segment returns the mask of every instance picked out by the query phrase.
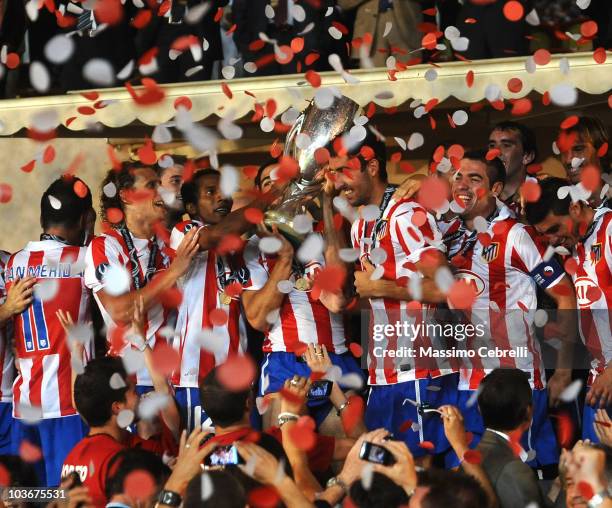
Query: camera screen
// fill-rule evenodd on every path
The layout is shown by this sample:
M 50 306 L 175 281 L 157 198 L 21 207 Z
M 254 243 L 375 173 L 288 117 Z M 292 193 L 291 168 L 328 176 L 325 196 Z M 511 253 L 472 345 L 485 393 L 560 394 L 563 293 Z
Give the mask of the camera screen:
M 211 466 L 215 466 L 236 465 L 239 463 L 239 458 L 238 453 L 236 447 L 232 445 L 232 446 L 221 447 L 216 449 L 209 457 L 209 462 Z
M 313 385 L 310 389 L 310 396 L 313 397 L 325 397 L 327 392 L 326 388 L 327 388 L 325 384 L 320 384 L 322 385 Z
M 372 462 L 380 464 L 384 464 L 385 461 L 386 451 L 383 447 L 375 446 L 377 445 L 372 445 L 370 448 L 367 460 Z

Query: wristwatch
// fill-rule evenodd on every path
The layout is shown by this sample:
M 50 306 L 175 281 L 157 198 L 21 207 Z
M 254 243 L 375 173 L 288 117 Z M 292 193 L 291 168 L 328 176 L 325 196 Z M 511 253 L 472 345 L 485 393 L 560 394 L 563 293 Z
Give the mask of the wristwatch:
M 182 497 L 175 492 L 167 490 L 162 490 L 159 495 L 158 502 L 159 504 L 174 507 L 179 507 L 182 503 Z
M 590 508 L 597 508 L 601 506 L 605 500 L 610 498 L 609 493 L 604 490 L 596 494 L 587 501 L 587 506 Z
M 295 414 L 287 412 L 283 412 L 278 415 L 277 419 L 278 427 L 282 427 L 285 423 L 287 423 L 291 421 L 297 421 L 299 418 L 299 416 Z
M 345 495 L 348 494 L 348 486 L 337 476 L 331 478 L 327 481 L 326 488 L 330 488 L 337 485 L 337 486 L 341 487 Z

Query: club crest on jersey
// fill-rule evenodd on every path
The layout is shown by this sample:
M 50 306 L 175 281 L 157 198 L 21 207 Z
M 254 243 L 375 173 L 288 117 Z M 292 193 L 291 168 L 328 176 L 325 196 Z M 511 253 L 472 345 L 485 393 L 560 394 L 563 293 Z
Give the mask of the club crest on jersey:
M 498 257 L 500 245 L 499 242 L 494 242 L 487 246 L 483 246 L 481 254 L 482 258 L 488 263 L 490 263 Z
M 375 236 L 377 240 L 381 240 L 387 235 L 388 231 L 388 227 L 389 221 L 385 219 L 378 222 L 376 226 L 376 234 Z
M 600 260 L 602 256 L 602 243 L 596 243 L 591 246 L 591 259 L 593 264 L 597 264 Z
M 456 272 L 457 278 L 461 279 L 473 288 L 475 292 L 476 296 L 480 296 L 485 291 L 486 285 L 484 280 L 480 276 L 473 272 L 468 270 L 460 270 Z
M 106 272 L 109 268 L 109 263 L 101 263 L 96 267 L 95 272 L 96 277 L 99 282 L 103 282 L 104 277 Z

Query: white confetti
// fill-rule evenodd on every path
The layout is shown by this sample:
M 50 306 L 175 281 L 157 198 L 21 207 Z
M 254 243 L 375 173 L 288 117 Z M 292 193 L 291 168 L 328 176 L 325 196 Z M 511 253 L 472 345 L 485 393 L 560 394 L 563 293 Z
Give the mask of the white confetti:
M 272 254 L 277 252 L 281 248 L 282 244 L 281 240 L 275 237 L 264 237 L 259 240 L 258 246 L 261 251 L 266 254 Z
M 314 100 L 317 108 L 323 110 L 328 109 L 333 104 L 334 100 L 334 96 L 332 91 L 328 88 L 319 88 L 315 93 Z
M 277 288 L 279 292 L 285 294 L 289 294 L 292 290 L 293 292 L 293 284 L 291 281 L 287 280 L 282 280 L 277 283 Z
M 150 420 L 157 416 L 159 412 L 163 409 L 170 403 L 171 399 L 169 395 L 155 392 L 148 392 L 145 397 L 141 397 L 138 407 L 138 415 L 144 420 Z
M 534 26 L 539 26 L 541 23 L 539 16 L 535 8 L 529 12 L 525 18 L 525 20 L 529 25 Z
M 51 195 L 48 196 L 48 197 L 51 207 L 56 210 L 60 210 L 62 206 L 62 204 L 60 200 Z
M 218 140 L 217 133 L 213 130 L 198 124 L 191 124 L 188 129 L 183 130 L 185 137 L 188 142 L 196 151 L 203 152 L 215 150 Z
M 363 489 L 367 491 L 371 488 L 373 480 L 374 470 L 374 465 L 371 463 L 366 463 L 362 469 L 360 478 Z
M 336 40 L 340 40 L 342 37 L 342 33 L 339 29 L 334 26 L 330 26 L 332 27 L 329 27 L 328 32 L 331 37 Z
M 129 292 L 131 282 L 129 273 L 124 267 L 116 265 L 110 265 L 105 271 L 102 276 L 105 291 L 112 296 L 117 296 Z
M 307 234 L 313 231 L 313 220 L 311 216 L 306 214 L 299 214 L 294 217 L 293 222 L 293 227 L 296 232 L 300 234 Z
M 209 50 L 210 45 L 209 41 L 205 38 L 203 38 L 202 45 L 203 51 L 205 52 Z
M 163 125 L 157 125 L 154 129 L 152 135 L 152 141 L 157 144 L 161 144 L 170 143 L 172 140 L 172 135 L 170 130 L 167 126 Z
M 501 99 L 502 95 L 502 92 L 499 86 L 495 84 L 490 84 L 486 87 L 485 91 L 485 95 L 486 99 L 490 102 L 494 102 Z
M 356 146 L 362 141 L 366 138 L 367 134 L 366 128 L 360 125 L 354 125 L 349 132 L 349 138 L 351 138 L 346 140 L 342 140 L 346 142 L 345 146 L 347 150 L 350 150 Z
M 72 56 L 75 45 L 73 39 L 64 35 L 56 35 L 49 40 L 45 46 L 44 53 L 47 60 L 52 63 L 57 64 L 63 64 Z
M 466 37 L 459 37 L 459 38 L 451 40 L 451 45 L 455 51 L 462 52 L 466 51 L 468 49 L 470 40 Z
M 268 117 L 265 117 L 261 119 L 260 123 L 260 127 L 263 132 L 273 132 L 275 123 L 273 119 Z
M 383 90 L 375 95 L 375 98 L 381 100 L 388 100 L 393 98 L 394 96 L 393 92 L 389 90 Z
M 111 377 L 109 381 L 109 386 L 114 390 L 119 390 L 127 387 L 127 384 L 126 384 L 124 379 L 119 372 L 115 372 Z
M 252 74 L 256 72 L 257 72 L 257 65 L 253 62 L 246 62 L 244 65 L 244 69 L 247 73 Z
M 292 125 L 296 122 L 300 115 L 300 111 L 293 107 L 291 107 L 282 113 L 281 118 L 281 122 L 286 125 Z
M 304 263 L 307 263 L 313 260 L 317 259 L 321 256 L 324 246 L 324 242 L 322 237 L 318 234 L 309 234 L 304 241 L 300 247 L 297 252 L 297 256 L 298 260 Z
M 406 150 L 407 146 L 405 140 L 402 138 L 398 137 L 394 137 L 394 138 L 397 143 L 402 149 L 402 150 Z
M 424 145 L 424 137 L 421 133 L 417 132 L 413 133 L 412 133 L 408 140 L 407 148 L 412 151 Z
M 533 461 L 536 457 L 537 453 L 535 450 L 531 449 L 529 450 L 528 450 L 525 458 L 525 462 L 529 462 Z
M 424 106 L 418 106 L 414 111 L 414 117 L 418 119 L 427 114 L 427 112 Z
M 238 170 L 234 166 L 228 165 L 224 165 L 221 169 L 221 175 L 219 185 L 222 196 L 227 197 L 231 197 L 238 189 L 240 180 L 240 176 Z
M 382 278 L 384 274 L 384 267 L 382 266 L 377 266 L 373 271 L 370 276 L 370 280 L 378 280 Z
M 568 403 L 574 401 L 578 396 L 582 388 L 583 383 L 581 379 L 576 379 L 569 385 L 563 390 L 559 397 L 562 401 Z
M 378 219 L 380 215 L 380 210 L 378 205 L 367 205 L 361 208 L 360 213 L 361 217 L 366 221 L 372 221 Z
M 560 71 L 565 75 L 569 74 L 570 68 L 570 64 L 568 58 L 565 57 L 560 59 L 559 64 Z
M 235 124 L 227 119 L 221 118 L 217 126 L 218 130 L 225 139 L 232 140 L 236 140 L 242 138 L 243 134 L 243 129 L 239 125 Z
M 466 407 L 470 408 L 470 407 L 474 406 L 477 402 L 480 391 L 480 387 L 472 393 L 466 403 Z
M 452 41 L 452 40 L 460 37 L 460 33 L 459 29 L 454 26 L 449 26 L 445 29 L 444 34 L 445 38 Z
M 236 70 L 234 66 L 228 65 L 223 67 L 221 72 L 224 79 L 229 80 L 234 79 Z
M 30 0 L 26 3 L 25 7 L 28 18 L 33 22 L 34 22 L 38 19 L 39 11 L 38 3 L 40 3 L 36 0 Z
M 122 428 L 126 428 L 130 426 L 134 420 L 135 416 L 133 411 L 129 409 L 122 409 L 117 416 L 117 425 Z
M 329 55 L 328 60 L 330 66 L 337 72 L 341 74 L 344 70 L 340 57 L 335 53 Z
M 27 423 L 31 424 L 35 424 L 39 422 L 42 418 L 42 408 L 38 406 L 33 406 L 21 403 L 17 403 L 17 409 L 23 420 Z
M 424 77 L 426 81 L 431 82 L 435 81 L 437 79 L 438 75 L 437 71 L 434 69 L 428 69 L 425 73 Z
M 266 315 L 266 322 L 270 324 L 273 324 L 278 322 L 280 318 L 280 309 L 275 309 L 271 311 Z
M 349 263 L 355 262 L 359 257 L 360 253 L 359 249 L 351 248 L 343 248 L 339 250 L 339 256 L 342 261 Z
M 338 383 L 342 388 L 347 389 L 359 390 L 363 387 L 364 383 L 362 376 L 354 372 L 344 375 L 338 379 Z
M 548 320 L 548 313 L 543 309 L 537 309 L 534 315 L 534 322 L 535 326 L 540 328 L 545 326 L 547 324 Z M 554 247 L 553 250 L 554 252 Z
M 110 182 L 104 186 L 102 190 L 103 190 L 104 195 L 105 195 L 110 198 L 114 197 L 116 195 L 117 191 L 115 184 L 111 182 Z
M 591 0 L 576 0 L 576 4 L 581 10 L 585 10 L 586 9 L 590 6 Z
M 34 89 L 41 93 L 44 93 L 48 91 L 51 82 L 49 73 L 46 67 L 41 62 L 35 61 L 30 64 L 29 72 L 30 82 Z
M 390 32 L 393 26 L 391 21 L 387 21 L 385 25 L 384 31 L 383 34 L 383 38 L 387 37 L 387 36 Z
M 275 16 L 275 12 L 272 6 L 273 5 L 267 4 L 265 7 L 264 12 L 267 19 L 273 20 Z
M 383 264 L 387 259 L 387 252 L 383 249 L 378 247 L 373 249 L 372 249 L 369 256 L 372 263 L 378 265 Z
M 184 17 L 185 23 L 193 25 L 199 23 L 201 20 L 209 10 L 211 6 L 210 2 L 204 2 L 200 4 L 192 7 L 190 6 L 188 10 L 187 9 Z
M 128 347 L 123 350 L 121 358 L 122 358 L 122 362 L 128 375 L 133 374 L 145 368 L 144 354 L 138 350 Z
M 552 103 L 559 106 L 571 106 L 576 103 L 578 98 L 578 94 L 576 89 L 573 85 L 561 83 L 553 86 L 550 91 L 550 98 Z
M 468 115 L 466 111 L 462 110 L 458 110 L 453 113 L 452 118 L 452 119 L 456 126 L 461 126 L 466 124 L 468 120 Z
M 113 85 L 115 80 L 114 75 L 114 71 L 112 65 L 106 60 L 98 58 L 93 58 L 86 63 L 83 68 L 83 77 L 88 81 L 95 85 L 109 87 Z
M 537 66 L 533 57 L 534 56 L 529 56 L 526 60 L 525 64 L 525 68 L 528 73 L 531 74 L 535 73 L 537 69 Z
M 310 137 L 307 133 L 303 132 L 298 134 L 295 141 L 297 148 L 304 149 L 306 149 L 311 145 L 312 141 Z
M 559 149 L 557 144 L 556 141 L 553 141 L 552 146 L 552 150 L 555 155 L 560 155 L 560 149 Z
M 188 69 L 184 74 L 186 77 L 190 77 L 194 75 L 203 69 L 205 67 L 202 65 L 198 65 Z
M 450 289 L 455 282 L 455 280 L 452 273 L 448 267 L 441 267 L 436 270 L 434 278 L 435 282 L 437 286 L 442 292 L 446 294 Z
M 128 79 L 129 77 L 132 73 L 134 69 L 135 64 L 134 60 L 130 60 L 116 75 L 117 79 L 122 80 L 122 81 Z
M 474 228 L 477 232 L 482 233 L 486 232 L 487 231 L 489 226 L 487 221 L 484 217 L 480 216 L 476 216 L 478 217 L 475 217 L 473 222 L 474 224 Z
M 210 477 L 206 472 L 201 475 L 201 500 L 206 501 L 211 498 L 214 492 L 214 485 Z
M 34 297 L 43 302 L 51 300 L 55 297 L 59 288 L 59 283 L 57 279 L 40 279 L 35 285 L 33 289 Z
M 296 4 L 292 4 L 294 5 L 291 5 L 291 14 L 294 19 L 299 23 L 301 23 L 305 21 L 306 17 L 306 13 L 304 9 L 301 5 Z
M 315 24 L 314 22 L 310 22 L 302 31 L 298 33 L 298 36 L 301 36 L 307 34 L 313 30 L 315 26 Z
M 261 415 L 265 414 L 268 410 L 270 406 L 269 400 L 263 397 L 257 397 L 255 401 L 258 412 Z

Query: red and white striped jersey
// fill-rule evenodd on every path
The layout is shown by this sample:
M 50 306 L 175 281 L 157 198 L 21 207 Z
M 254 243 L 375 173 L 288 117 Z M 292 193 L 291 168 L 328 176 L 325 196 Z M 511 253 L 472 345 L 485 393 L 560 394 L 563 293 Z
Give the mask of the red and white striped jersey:
M 42 240 L 28 243 L 24 249 L 13 254 L 6 264 L 4 273 L 7 291 L 19 279 L 29 275 L 37 278 L 38 296 L 36 290 L 32 304 L 14 319 L 14 336 L 19 371 L 13 387 L 14 417 L 21 418 L 20 406 L 42 408 L 42 418 L 54 418 L 76 414 L 71 395 L 71 355 L 65 332 L 56 315 L 60 309 L 69 313 L 76 323 L 87 323 L 90 319 L 90 297 L 83 280 L 83 272 L 85 257 L 85 247 L 71 246 L 56 240 Z M 90 342 L 86 357 L 90 359 L 94 345 Z
M 13 325 L 12 320 L 8 320 L 4 325 L 0 326 L 0 402 L 10 403 L 12 400 L 12 388 L 15 377 L 14 357 L 11 345 L 13 337 Z M 10 257 L 10 253 L 0 250 L 0 305 L 5 303 L 7 295 L 4 278 L 4 270 L 7 262 Z
M 249 284 L 247 269 L 238 265 L 236 258 L 242 259 L 242 256 L 222 256 L 211 250 L 197 253 L 192 261 L 188 272 L 177 282 L 184 295 L 178 310 L 174 346 L 179 352 L 181 360 L 180 372 L 176 372 L 173 377 L 173 384 L 182 387 L 198 387 L 200 382 L 215 366 L 225 362 L 228 356 L 246 351 L 247 342 L 246 327 L 241 311 L 239 296 L 227 301 L 228 296 L 223 290 L 229 283 L 238 282 L 244 287 Z M 188 220 L 179 223 L 172 229 L 170 247 L 176 250 L 187 232 L 194 227 L 205 227 L 200 221 Z M 220 308 L 228 314 L 228 322 L 222 325 L 215 325 L 211 322 L 210 312 Z
M 452 248 L 457 253 L 451 262 L 456 269 L 455 276 L 468 282 L 476 291 L 476 298 L 471 309 L 466 314 L 473 325 L 480 325 L 480 336 L 466 340 L 465 347 L 477 351 L 473 358 L 464 358 L 464 367 L 460 372 L 459 389 L 477 389 L 482 378 L 494 368 L 503 367 L 518 368 L 530 374 L 531 388 L 542 389 L 545 384 L 544 368 L 539 344 L 535 336 L 534 318 L 537 307 L 536 284 L 545 289 L 554 287 L 563 277 L 563 268 L 553 259 L 545 263 L 543 257 L 546 247 L 538 241 L 534 229 L 519 222 L 507 206 L 498 200 L 496 211 L 487 219 L 488 227 L 486 232 L 491 239 L 486 246 L 479 240 L 469 242 L 476 232 L 466 230 L 463 236 L 455 240 L 459 245 Z M 516 357 L 490 358 L 478 354 L 478 347 L 485 347 L 488 351 L 497 348 L 505 351 L 513 349 L 520 355 Z
M 576 246 L 573 256 L 577 263 L 577 270 L 572 277 L 576 292 L 577 302 L 579 306 L 579 326 L 582 339 L 593 358 L 591 366 L 593 375 L 600 373 L 612 360 L 612 226 L 612 209 L 600 207 L 596 209 L 592 225 L 583 241 Z
M 408 349 L 417 353 L 423 348 L 431 348 L 437 351 L 447 349 L 446 339 L 437 336 L 434 330 L 424 328 L 433 323 L 434 305 L 423 304 L 419 310 L 409 309 L 409 301 L 401 301 L 389 298 L 370 298 L 371 315 L 368 359 L 369 371 L 369 384 L 374 385 L 383 385 L 399 383 L 429 377 L 438 377 L 456 371 L 447 358 L 435 358 L 417 355 L 415 360 L 407 354 Z M 382 279 L 394 281 L 401 279 L 420 277 L 414 266 L 427 250 L 444 251 L 440 233 L 432 216 L 414 200 L 390 200 L 378 220 L 370 221 L 361 218 L 352 223 L 351 238 L 353 247 L 360 250 L 360 260 L 366 259 L 376 267 L 383 266 Z M 405 328 L 397 333 L 377 333 L 386 325 L 394 325 L 398 323 L 406 324 Z M 401 356 L 391 356 L 395 351 L 399 352 Z
M 108 338 L 117 325 L 98 298 L 97 292 L 105 288 L 104 275 L 110 267 L 120 267 L 131 273 L 131 264 L 128 248 L 120 233 L 114 230 L 105 234 L 95 237 L 87 248 L 87 253 L 85 261 L 85 284 L 93 293 L 106 325 Z M 150 240 L 137 238 L 130 233 L 138 260 L 141 280 L 143 280 L 148 268 L 153 241 L 157 243 L 156 256 L 154 263 L 155 273 L 165 269 L 169 266 L 170 259 L 164 252 L 165 245 L 161 239 Z M 169 322 L 175 316 L 172 311 L 164 308 L 161 303 L 155 303 L 148 309 L 145 324 L 145 338 L 154 349 L 156 336 Z M 151 386 L 152 382 L 146 368 L 137 371 L 137 385 Z M 130 290 L 135 290 L 133 279 L 129 276 Z
M 347 351 L 343 321 L 342 315 L 330 312 L 320 301 L 312 298 L 309 290 L 301 291 L 296 288 L 296 281 L 303 276 L 294 270 L 289 279 L 293 284 L 293 288 L 284 298 L 279 311 L 279 319 L 272 323 L 265 335 L 263 346 L 263 352 L 294 352 L 299 343 L 325 345 L 328 351 L 341 355 Z M 266 283 L 275 263 L 275 257 L 262 253 L 258 247 L 259 237 L 253 236 L 246 245 L 244 255 L 246 267 L 249 272 L 251 283 L 245 290 L 260 290 Z M 322 254 L 315 260 L 305 264 L 303 277 L 312 281 L 316 272 L 326 264 Z

